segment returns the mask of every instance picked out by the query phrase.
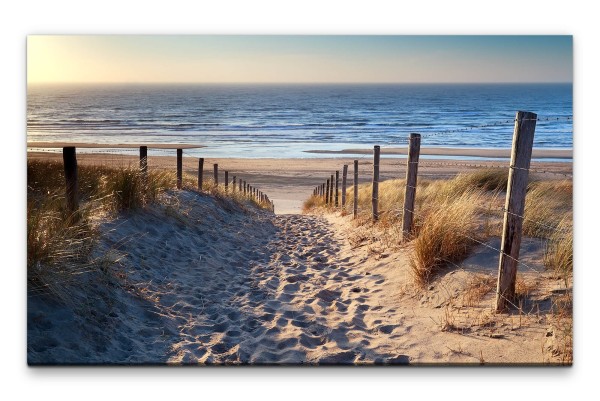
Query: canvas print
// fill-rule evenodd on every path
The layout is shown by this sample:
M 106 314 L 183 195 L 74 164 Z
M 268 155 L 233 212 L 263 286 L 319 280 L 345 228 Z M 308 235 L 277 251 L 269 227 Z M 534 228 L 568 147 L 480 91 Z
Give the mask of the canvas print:
M 184 36 L 88 35 L 32 35 L 27 38 L 27 357 L 28 365 L 379 365 L 402 366 L 443 365 L 572 365 L 573 223 L 573 59 L 572 36 L 368 36 L 188 35 Z

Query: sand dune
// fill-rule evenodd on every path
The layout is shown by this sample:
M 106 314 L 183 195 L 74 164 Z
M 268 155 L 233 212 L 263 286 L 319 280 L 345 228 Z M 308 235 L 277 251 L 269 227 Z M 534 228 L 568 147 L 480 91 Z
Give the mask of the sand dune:
M 489 315 L 486 324 L 474 322 L 483 319 L 485 308 L 471 309 L 468 316 L 452 310 L 458 320 L 471 322 L 469 330 L 461 334 L 440 330 L 453 295 L 447 289 L 469 277 L 468 264 L 439 280 L 426 293 L 411 291 L 408 262 L 403 250 L 376 252 L 370 243 L 352 247 L 347 238 L 353 228 L 347 218 L 333 216 L 277 215 L 188 191 L 175 191 L 166 195 L 160 203 L 140 212 L 125 214 L 100 226 L 102 236 L 95 255 L 108 265 L 108 273 L 85 273 L 71 289 L 74 302 L 66 305 L 53 302 L 44 294 L 29 297 L 28 331 L 29 363 L 208 364 L 409 364 L 448 363 L 543 363 L 547 357 L 540 351 L 547 331 L 545 323 L 529 319 L 516 324 L 511 316 L 501 320 Z

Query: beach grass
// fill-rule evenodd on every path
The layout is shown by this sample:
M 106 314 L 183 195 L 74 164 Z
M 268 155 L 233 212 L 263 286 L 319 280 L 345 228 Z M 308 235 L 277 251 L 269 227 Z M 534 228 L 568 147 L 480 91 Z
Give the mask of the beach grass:
M 92 261 L 90 255 L 98 235 L 98 224 L 103 220 L 122 212 L 134 212 L 152 203 L 159 201 L 161 194 L 174 188 L 176 183 L 176 173 L 160 170 L 149 170 L 146 191 L 143 190 L 139 169 L 131 167 L 115 167 L 84 165 L 78 167 L 78 181 L 79 209 L 74 214 L 68 210 L 65 195 L 65 185 L 64 170 L 62 163 L 55 161 L 30 160 L 27 164 L 27 258 L 28 288 L 33 291 L 49 292 L 63 299 L 69 298 L 63 290 L 72 277 L 82 272 L 100 268 L 101 258 Z M 270 210 L 270 206 L 237 192 L 225 191 L 224 186 L 216 186 L 210 181 L 203 186 L 203 192 L 214 197 L 226 207 L 231 200 L 245 209 L 251 205 Z M 184 174 L 184 189 L 197 190 L 197 182 L 194 176 Z
M 488 168 L 470 172 L 463 172 L 450 179 L 420 180 L 417 186 L 413 230 L 409 247 L 410 261 L 415 281 L 421 287 L 445 266 L 453 266 L 468 256 L 475 245 L 494 236 L 501 236 L 503 211 L 508 179 L 507 169 Z M 532 177 L 528 188 L 523 223 L 524 236 L 541 238 L 547 242 L 545 262 L 546 267 L 555 271 L 558 275 L 569 277 L 572 271 L 572 182 L 567 180 L 540 180 Z M 356 221 L 357 226 L 372 225 L 381 228 L 382 238 L 383 243 L 399 246 L 406 245 L 399 229 L 403 213 L 405 180 L 397 179 L 379 182 L 379 220 L 374 224 L 371 218 L 372 208 L 371 204 L 372 183 L 358 185 L 358 217 Z M 353 187 L 347 194 L 348 203 L 342 208 L 336 208 L 330 205 L 326 207 L 320 197 L 311 196 L 304 204 L 304 213 L 310 213 L 313 209 L 331 212 L 339 211 L 342 215 L 351 214 L 353 209 Z

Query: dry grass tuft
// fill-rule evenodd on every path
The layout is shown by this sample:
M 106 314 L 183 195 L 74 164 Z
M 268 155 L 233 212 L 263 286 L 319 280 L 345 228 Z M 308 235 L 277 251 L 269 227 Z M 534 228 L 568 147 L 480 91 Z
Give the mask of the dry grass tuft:
M 431 207 L 430 211 L 423 216 L 419 216 L 417 224 L 416 237 L 412 243 L 412 249 L 410 262 L 415 282 L 419 285 L 426 285 L 434 273 L 447 264 L 460 262 L 468 255 L 471 249 L 476 243 L 471 237 L 476 239 L 477 217 L 477 208 L 481 199 L 481 191 L 469 191 L 451 200 L 439 201 L 435 207 Z
M 322 197 L 313 195 L 307 199 L 303 204 L 302 209 L 303 213 L 309 213 L 315 209 L 325 207 L 325 203 Z
M 557 230 L 552 233 L 547 244 L 544 255 L 544 265 L 549 269 L 554 271 L 556 275 L 564 280 L 566 288 L 568 287 L 573 270 L 573 234 L 572 215 L 568 214 L 557 224 Z
M 478 306 L 480 302 L 484 299 L 484 297 L 495 289 L 496 279 L 494 276 L 487 274 L 475 274 L 467 283 L 462 293 L 463 306 L 473 307 Z
M 523 229 L 524 235 L 531 237 L 550 238 L 564 215 L 572 212 L 573 208 L 573 187 L 571 181 L 538 181 L 530 184 L 527 192 L 523 225 Z

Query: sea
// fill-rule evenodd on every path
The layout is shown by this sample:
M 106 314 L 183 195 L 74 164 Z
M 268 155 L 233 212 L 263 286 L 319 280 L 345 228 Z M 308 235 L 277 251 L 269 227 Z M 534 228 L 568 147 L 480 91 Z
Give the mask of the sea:
M 202 146 L 202 148 L 185 150 L 187 155 L 202 157 L 289 158 L 333 157 L 328 153 L 315 153 L 310 151 L 334 151 L 370 148 L 374 145 L 385 147 L 405 146 L 409 133 L 421 133 L 423 147 L 496 148 L 511 148 L 515 113 L 520 110 L 538 113 L 534 144 L 534 148 L 572 149 L 573 143 L 572 84 L 313 84 L 265 85 L 243 84 L 211 85 L 206 84 L 104 85 L 45 85 L 28 85 L 27 96 L 27 142 L 82 142 L 110 144 L 170 144 L 177 143 Z

